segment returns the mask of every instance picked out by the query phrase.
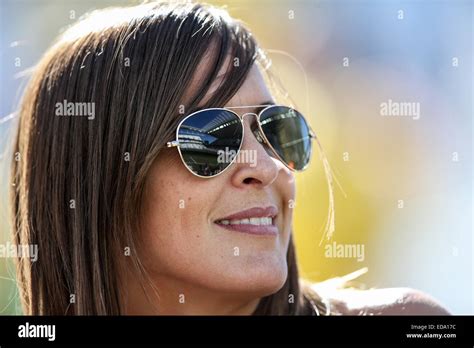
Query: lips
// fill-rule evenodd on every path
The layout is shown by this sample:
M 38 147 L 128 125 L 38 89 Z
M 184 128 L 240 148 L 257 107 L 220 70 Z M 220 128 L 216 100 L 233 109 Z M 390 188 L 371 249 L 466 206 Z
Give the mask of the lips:
M 278 228 L 275 223 L 276 217 L 278 213 L 278 209 L 274 206 L 270 206 L 266 207 L 256 207 L 238 212 L 234 214 L 215 220 L 214 223 L 227 230 L 252 234 L 257 235 L 278 235 Z

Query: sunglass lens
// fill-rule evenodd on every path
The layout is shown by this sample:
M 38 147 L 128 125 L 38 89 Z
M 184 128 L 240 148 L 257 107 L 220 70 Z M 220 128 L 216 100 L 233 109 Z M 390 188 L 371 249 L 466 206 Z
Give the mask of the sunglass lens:
M 297 111 L 287 107 L 279 106 L 275 106 L 264 110 L 260 118 L 261 126 L 266 137 L 274 149 L 284 162 L 291 168 L 297 170 L 304 170 L 310 161 L 312 147 L 312 143 L 309 128 L 303 116 Z
M 178 130 L 178 134 L 179 148 L 184 162 L 188 169 L 199 176 L 207 177 L 211 177 L 220 173 L 230 165 L 237 154 L 240 148 L 243 136 L 243 131 L 242 124 L 238 116 L 232 112 L 222 109 L 209 109 L 197 112 L 185 119 L 181 124 Z

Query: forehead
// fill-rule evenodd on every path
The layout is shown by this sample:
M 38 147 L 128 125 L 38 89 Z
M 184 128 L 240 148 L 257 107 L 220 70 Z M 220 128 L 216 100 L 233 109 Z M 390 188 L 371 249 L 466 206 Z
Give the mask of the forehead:
M 225 106 L 231 107 L 235 106 L 258 105 L 274 100 L 266 84 L 260 69 L 257 64 L 254 64 L 248 74 L 244 82 L 240 88 L 237 92 L 229 101 Z

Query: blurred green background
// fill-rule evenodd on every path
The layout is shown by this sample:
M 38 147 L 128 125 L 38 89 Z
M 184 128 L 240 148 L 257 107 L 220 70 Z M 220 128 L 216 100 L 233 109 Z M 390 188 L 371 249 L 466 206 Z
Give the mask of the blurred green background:
M 239 1 L 207 1 L 228 9 L 231 15 L 244 21 L 252 31 L 263 48 L 268 49 L 273 68 L 302 112 L 307 115 L 328 157 L 333 170 L 345 193 L 335 185 L 335 203 L 336 229 L 330 243 L 364 245 L 364 258 L 361 262 L 352 257 L 332 258 L 325 256 L 325 241 L 320 245 L 328 207 L 328 191 L 322 164 L 316 151 L 310 169 L 297 175 L 297 198 L 294 230 L 301 273 L 308 279 L 319 281 L 367 267 L 369 271 L 357 280 L 365 287 L 407 286 L 420 289 L 433 295 L 456 314 L 474 313 L 472 190 L 473 5 L 472 1 L 308 1 Z M 23 1 L 2 0 L 0 7 L 0 76 L 0 139 L 1 159 L 0 242 L 4 243 L 9 239 L 7 198 L 8 180 L 9 138 L 16 123 L 12 116 L 26 81 L 25 72 L 34 65 L 59 33 L 89 11 L 106 7 L 138 3 L 131 1 L 63 1 L 57 0 Z M 20 313 L 11 262 L 0 258 L 0 314 Z M 381 116 L 381 103 L 390 101 L 420 104 L 420 118 Z

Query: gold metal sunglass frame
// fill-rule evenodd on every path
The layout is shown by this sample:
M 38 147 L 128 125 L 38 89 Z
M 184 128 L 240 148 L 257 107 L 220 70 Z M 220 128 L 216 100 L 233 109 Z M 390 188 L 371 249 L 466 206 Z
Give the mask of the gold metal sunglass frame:
M 281 157 L 274 148 L 266 136 L 261 126 L 260 118 L 263 113 L 271 108 L 282 107 L 287 108 L 296 112 L 302 117 L 308 127 L 310 139 L 315 139 L 316 136 L 305 117 L 295 109 L 284 105 L 268 104 L 264 104 L 262 105 L 240 106 L 216 108 L 209 108 L 198 110 L 186 116 L 177 126 L 175 140 L 168 142 L 166 146 L 169 148 L 173 147 L 177 147 L 181 160 L 186 168 L 195 176 L 203 178 L 213 178 L 223 173 L 235 162 L 237 157 L 240 152 L 245 134 L 244 117 L 248 115 L 253 115 L 257 117 L 258 133 L 256 134 L 257 140 L 261 143 L 265 143 L 271 150 L 275 157 L 279 160 L 289 169 L 294 172 L 300 172 L 306 170 L 311 161 L 311 157 L 306 165 L 301 169 L 295 169 L 290 167 Z M 224 110 L 233 113 L 241 123 L 242 131 L 242 139 L 238 150 L 235 156 L 223 170 L 216 174 L 209 176 L 204 176 L 197 174 L 189 168 L 185 161 L 181 152 L 179 140 L 179 131 L 182 124 L 189 118 L 201 112 L 211 110 Z M 231 109 L 245 109 L 248 108 L 263 108 L 259 113 L 245 113 L 241 116 Z

